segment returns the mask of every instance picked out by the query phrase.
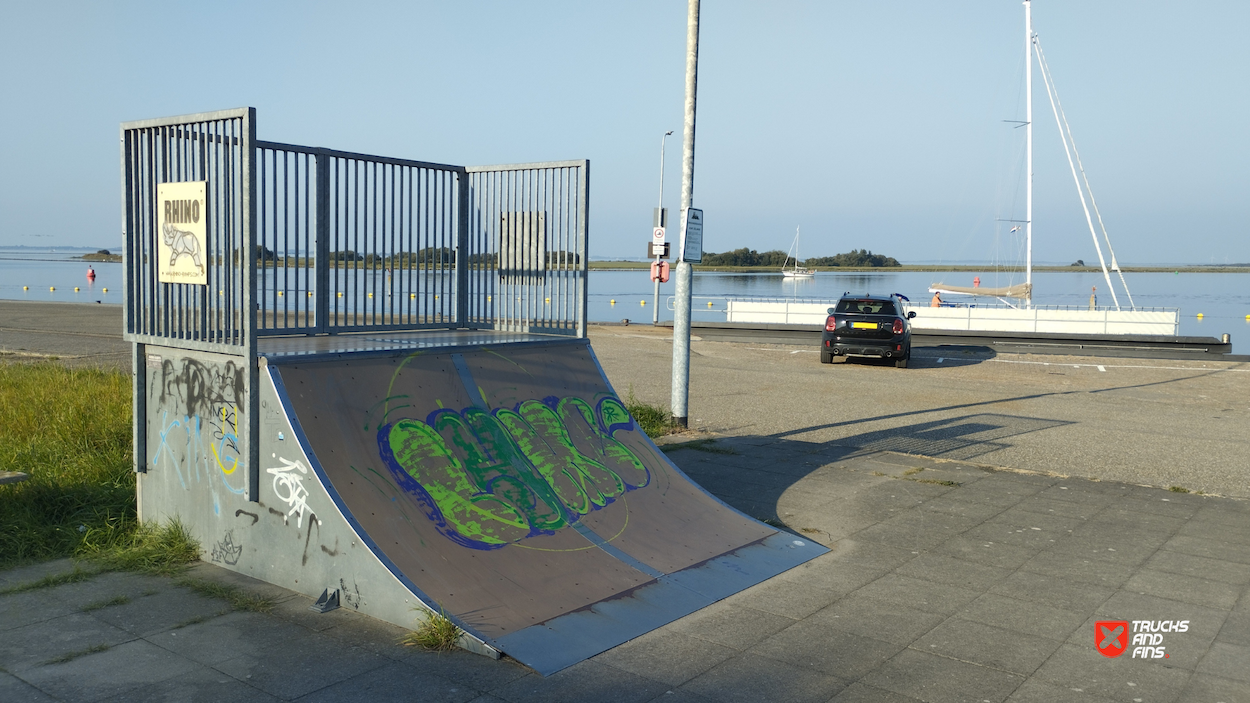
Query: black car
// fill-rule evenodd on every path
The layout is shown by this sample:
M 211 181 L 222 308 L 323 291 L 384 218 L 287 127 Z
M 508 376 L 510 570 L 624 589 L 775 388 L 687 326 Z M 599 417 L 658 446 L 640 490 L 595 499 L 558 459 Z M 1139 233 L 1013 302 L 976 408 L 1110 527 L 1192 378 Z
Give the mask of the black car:
M 821 363 L 832 363 L 835 356 L 883 358 L 893 360 L 898 368 L 906 368 L 911 353 L 911 327 L 909 321 L 917 315 L 914 311 L 904 314 L 903 301 L 907 299 L 899 294 L 852 296 L 846 293 L 833 308 L 829 308 L 821 343 Z

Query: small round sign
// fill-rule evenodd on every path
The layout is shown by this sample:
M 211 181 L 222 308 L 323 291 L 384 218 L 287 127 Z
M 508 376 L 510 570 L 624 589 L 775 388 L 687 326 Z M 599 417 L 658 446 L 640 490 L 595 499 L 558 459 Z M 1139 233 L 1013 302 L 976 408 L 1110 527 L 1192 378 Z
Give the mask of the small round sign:
M 663 243 L 665 240 L 665 228 L 661 227 L 655 227 L 653 230 L 653 240 L 658 243 Z

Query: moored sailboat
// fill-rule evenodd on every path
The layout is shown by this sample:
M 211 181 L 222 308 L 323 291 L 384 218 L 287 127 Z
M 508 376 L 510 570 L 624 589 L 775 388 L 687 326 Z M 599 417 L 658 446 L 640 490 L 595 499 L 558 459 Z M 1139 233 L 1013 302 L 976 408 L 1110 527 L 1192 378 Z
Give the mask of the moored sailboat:
M 791 268 L 785 268 L 789 263 L 791 257 L 787 253 L 787 259 L 783 262 L 782 273 L 783 277 L 790 278 L 806 278 L 814 276 L 817 270 L 799 266 L 798 247 L 800 227 L 796 227 L 796 235 L 791 248 L 794 254 L 794 266 Z

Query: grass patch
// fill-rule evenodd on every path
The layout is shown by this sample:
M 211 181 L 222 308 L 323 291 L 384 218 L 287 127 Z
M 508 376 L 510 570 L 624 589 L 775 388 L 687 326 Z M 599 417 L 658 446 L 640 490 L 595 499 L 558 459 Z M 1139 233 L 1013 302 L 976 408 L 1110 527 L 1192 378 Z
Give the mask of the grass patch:
M 82 612 L 88 612 L 114 606 L 123 605 L 132 601 L 127 595 L 120 595 L 108 600 L 96 601 L 85 605 L 79 610 Z
M 715 440 L 709 439 L 699 440 L 681 445 L 685 448 L 709 453 L 725 455 L 738 455 L 739 452 L 732 448 L 719 446 L 715 444 Z
M 664 444 L 660 447 L 661 451 L 668 453 L 682 449 L 687 449 L 722 455 L 739 455 L 738 451 L 730 447 L 723 447 L 715 444 L 716 439 L 699 439 L 686 442 Z
M 0 363 L 0 470 L 25 472 L 31 477 L 24 482 L 0 486 L 0 568 L 32 561 L 82 555 L 87 551 L 98 551 L 125 542 L 136 527 L 135 484 L 131 456 L 131 383 L 129 375 L 95 369 L 66 367 L 45 361 L 36 363 Z
M 668 409 L 662 406 L 643 402 L 637 399 L 634 394 L 631 386 L 625 399 L 624 404 L 639 426 L 648 436 L 654 438 L 674 433 L 680 429 L 672 421 L 671 414 Z
M 454 650 L 457 646 L 457 642 L 463 631 L 448 618 L 441 608 L 439 612 L 429 614 L 426 620 L 419 625 L 416 630 L 410 632 L 400 639 L 400 644 L 407 646 L 413 646 L 434 651 L 447 651 Z
M 903 472 L 902 476 L 909 476 L 917 474 L 925 470 L 921 467 L 916 468 L 909 469 Z
M 199 559 L 200 545 L 177 519 L 160 526 L 138 525 L 121 538 L 108 540 L 98 547 L 93 543 L 89 543 L 82 549 L 84 557 L 98 564 L 104 570 L 137 571 L 150 574 L 171 576 L 181 572 L 190 563 Z
M 959 482 L 948 480 L 926 479 L 907 479 L 918 483 L 922 483 L 952 487 L 959 487 L 963 484 Z
M 780 528 L 784 528 L 788 529 L 788 526 L 780 520 L 772 518 L 758 518 L 760 522 L 773 527 Z
M 170 629 L 179 629 L 205 622 L 230 612 L 230 610 L 228 609 L 217 613 L 209 615 L 208 614 L 196 616 L 176 624 Z
M 1168 490 L 1175 493 L 1190 493 L 1189 489 L 1179 486 L 1170 486 Z
M 19 584 L 0 590 L 0 595 L 8 595 L 36 589 L 55 587 L 60 585 L 85 581 L 101 573 L 100 569 L 83 569 L 76 565 L 73 571 L 60 574 L 55 574 L 44 577 L 35 581 Z
M 256 612 L 269 612 L 274 606 L 274 602 L 270 599 L 250 593 L 236 586 L 211 581 L 197 578 L 184 577 L 173 581 L 177 585 L 185 587 L 203 596 L 225 600 L 236 610 Z
M 110 645 L 106 644 L 98 644 L 81 650 L 70 652 L 55 658 L 45 661 L 44 665 L 64 663 L 68 662 L 83 656 L 104 651 L 110 649 Z

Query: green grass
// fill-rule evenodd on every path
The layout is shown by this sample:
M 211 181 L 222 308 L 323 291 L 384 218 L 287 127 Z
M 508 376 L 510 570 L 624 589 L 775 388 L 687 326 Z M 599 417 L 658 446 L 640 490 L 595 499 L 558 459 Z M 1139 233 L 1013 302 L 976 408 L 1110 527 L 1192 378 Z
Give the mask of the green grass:
M 80 548 L 79 555 L 96 564 L 103 570 L 136 571 L 152 574 L 170 576 L 178 574 L 190 563 L 198 560 L 200 551 L 199 544 L 179 521 L 173 520 L 163 525 L 137 525 L 127 533 L 109 541 L 97 543 L 90 540 Z
M 45 665 L 64 663 L 68 662 L 83 656 L 108 650 L 111 646 L 107 644 L 99 644 L 81 650 L 70 652 L 42 663 Z
M 140 526 L 136 519 L 135 478 L 132 469 L 131 382 L 128 374 L 87 368 L 71 368 L 45 363 L 0 363 L 0 470 L 23 471 L 31 477 L 22 483 L 0 486 L 0 568 L 59 557 L 75 557 L 88 562 L 73 571 L 14 587 L 22 590 L 52 586 L 88 579 L 101 571 L 128 570 L 171 576 L 199 557 L 199 546 L 179 522 Z
M 274 602 L 270 599 L 253 594 L 233 585 L 219 583 L 203 579 L 186 577 L 178 579 L 173 583 L 190 589 L 203 596 L 225 600 L 236 610 L 259 612 L 269 612 L 274 606 Z
M 669 410 L 662 406 L 643 402 L 636 398 L 631 387 L 624 402 L 627 409 L 641 428 L 649 437 L 654 438 L 673 433 L 680 429 L 673 424 Z
M 49 588 L 71 583 L 75 583 L 89 580 L 100 573 L 99 568 L 83 569 L 76 564 L 73 570 L 65 573 L 49 575 L 35 581 L 18 584 L 4 589 L 0 589 L 0 595 L 6 595 L 44 588 Z
M 92 602 L 85 605 L 80 608 L 80 612 L 88 612 L 114 606 L 123 605 L 131 602 L 130 597 L 123 595 L 119 595 L 111 599 Z
M 459 638 L 463 631 L 454 624 L 450 619 L 446 617 L 445 612 L 441 610 L 436 613 L 430 613 L 424 622 L 419 625 L 417 629 L 408 633 L 400 639 L 400 644 L 407 646 L 413 646 L 435 651 L 449 651 L 455 649 Z
M 27 481 L 0 487 L 0 568 L 18 563 L 97 552 L 125 543 L 135 531 L 135 482 L 131 466 L 131 403 L 130 378 L 120 373 L 45 363 L 0 363 L 0 470 L 20 471 L 31 475 Z
M 667 453 L 681 449 L 688 449 L 708 453 L 726 455 L 736 455 L 740 454 L 737 450 L 731 447 L 718 446 L 715 439 L 700 439 L 681 443 L 667 444 L 661 447 L 661 450 Z
M 1168 490 L 1171 492 L 1180 493 L 1190 493 L 1189 489 L 1179 486 L 1170 486 Z

